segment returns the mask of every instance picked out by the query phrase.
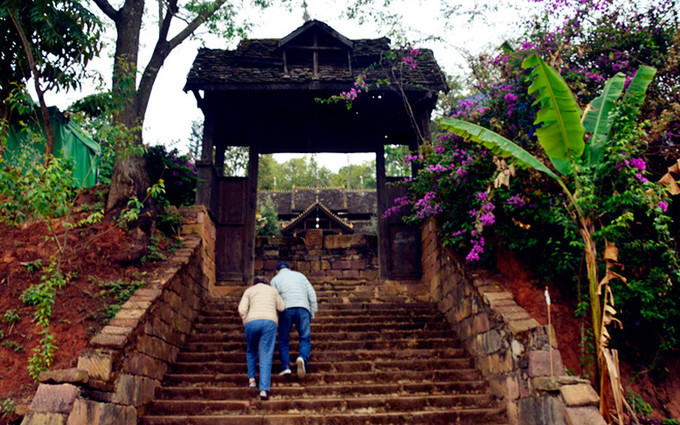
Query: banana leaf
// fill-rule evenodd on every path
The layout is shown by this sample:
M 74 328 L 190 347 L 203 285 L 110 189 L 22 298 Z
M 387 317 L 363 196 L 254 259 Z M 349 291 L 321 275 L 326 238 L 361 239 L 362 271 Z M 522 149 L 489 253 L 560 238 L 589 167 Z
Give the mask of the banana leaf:
M 637 71 L 633 79 L 624 96 L 623 103 L 634 108 L 639 112 L 639 109 L 644 101 L 646 94 L 647 87 L 651 82 L 656 73 L 656 69 L 648 66 L 642 65 Z
M 513 142 L 494 132 L 478 125 L 457 119 L 451 118 L 441 118 L 440 123 L 441 127 L 451 132 L 476 143 L 481 144 L 495 154 L 505 158 L 514 158 L 516 166 L 527 169 L 534 169 L 540 171 L 557 180 L 561 180 L 554 172 L 539 160 L 521 147 Z
M 540 108 L 534 124 L 543 124 L 536 131 L 539 142 L 557 170 L 563 174 L 571 174 L 572 170 L 571 164 L 575 158 L 581 157 L 585 149 L 584 136 L 585 131 L 580 121 L 581 117 L 581 111 L 570 89 L 562 77 L 552 68 L 547 65 L 539 56 L 535 54 L 526 58 L 522 64 L 523 68 L 534 68 L 532 74 L 533 82 L 529 89 L 529 94 L 536 93 L 537 98 L 534 104 L 538 104 Z
M 594 165 L 600 163 L 604 155 L 605 146 L 613 123 L 613 118 L 609 115 L 615 106 L 617 100 L 623 91 L 625 79 L 625 74 L 618 73 L 607 81 L 600 96 L 593 100 L 590 105 L 592 107 L 586 112 L 583 123 L 584 129 L 592 134 L 589 147 L 589 164 Z

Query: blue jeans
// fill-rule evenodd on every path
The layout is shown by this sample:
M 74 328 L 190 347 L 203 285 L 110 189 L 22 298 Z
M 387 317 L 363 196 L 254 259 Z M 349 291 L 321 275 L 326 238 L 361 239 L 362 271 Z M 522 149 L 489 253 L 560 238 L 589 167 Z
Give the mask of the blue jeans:
M 271 374 L 277 327 L 275 322 L 270 320 L 254 320 L 245 324 L 245 333 L 247 345 L 246 353 L 248 373 L 248 378 L 255 378 L 257 360 L 259 351 L 259 367 L 260 371 L 259 382 L 259 389 L 268 391 L 270 390 Z
M 305 362 L 305 366 L 307 366 L 311 351 L 311 330 L 310 326 L 311 314 L 307 309 L 300 307 L 292 307 L 284 310 L 279 316 L 279 347 L 281 366 L 281 371 L 290 367 L 290 356 L 289 351 L 290 333 L 294 324 L 300 337 L 299 352 L 299 356 L 303 358 Z

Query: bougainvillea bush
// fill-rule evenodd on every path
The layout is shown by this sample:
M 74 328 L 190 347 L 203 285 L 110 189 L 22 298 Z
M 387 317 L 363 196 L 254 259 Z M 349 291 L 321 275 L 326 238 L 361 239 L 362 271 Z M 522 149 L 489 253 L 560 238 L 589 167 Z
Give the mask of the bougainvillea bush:
M 537 143 L 535 118 L 539 108 L 531 91 L 531 69 L 522 69 L 522 61 L 536 53 L 547 61 L 565 79 L 582 110 L 600 94 L 606 81 L 621 72 L 625 91 L 641 65 L 654 66 L 657 74 L 648 87 L 646 101 L 634 111 L 619 99 L 612 111 L 608 144 L 601 150 L 602 161 L 592 163 L 587 155 L 573 162 L 573 169 L 563 177 L 576 201 L 575 205 L 554 180 L 530 170 L 515 169 L 512 162 L 495 156 L 487 149 L 449 133 L 440 134 L 407 160 L 419 162 L 419 174 L 409 182 L 410 197 L 395 200 L 395 208 L 408 204 L 414 212 L 405 220 L 417 224 L 435 215 L 440 224 L 442 239 L 471 263 L 493 266 L 496 247 L 501 244 L 525 257 L 541 278 L 559 283 L 566 294 L 571 294 L 583 307 L 589 304 L 583 252 L 584 246 L 573 211 L 578 207 L 583 215 L 592 218 L 592 236 L 598 251 L 599 277 L 606 275 L 602 254 L 607 243 L 614 243 L 619 251 L 617 271 L 624 277 L 611 282 L 622 330 L 613 331 L 612 347 L 620 347 L 655 367 L 659 359 L 680 349 L 680 279 L 677 244 L 673 238 L 672 199 L 665 187 L 656 183 L 678 156 L 678 55 L 678 4 L 668 1 L 638 5 L 630 1 L 600 0 L 540 0 L 545 13 L 527 22 L 525 33 L 518 40 L 509 40 L 496 56 L 483 56 L 471 64 L 477 68 L 474 94 L 460 101 L 450 116 L 481 125 L 515 142 L 546 164 L 551 163 Z M 586 144 L 592 144 L 591 133 L 586 133 Z

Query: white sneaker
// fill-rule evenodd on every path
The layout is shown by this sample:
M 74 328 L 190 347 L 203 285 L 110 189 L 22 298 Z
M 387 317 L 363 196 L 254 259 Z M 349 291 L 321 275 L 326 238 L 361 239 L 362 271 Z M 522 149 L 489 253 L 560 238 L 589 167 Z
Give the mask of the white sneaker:
M 297 374 L 300 379 L 304 378 L 306 374 L 305 363 L 303 358 L 302 357 L 298 357 L 296 361 L 297 367 Z
M 284 376 L 291 375 L 292 372 L 290 368 L 286 368 L 286 369 L 280 372 L 279 375 L 280 376 Z

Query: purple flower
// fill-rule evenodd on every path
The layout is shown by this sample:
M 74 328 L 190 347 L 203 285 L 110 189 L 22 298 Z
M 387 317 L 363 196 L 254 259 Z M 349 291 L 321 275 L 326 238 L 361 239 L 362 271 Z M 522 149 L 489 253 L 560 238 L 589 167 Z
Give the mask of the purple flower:
M 636 173 L 635 175 L 642 183 L 646 183 L 649 181 L 641 174 L 643 173 Z
M 668 209 L 668 205 L 667 201 L 664 201 L 662 200 L 658 202 L 657 207 L 660 208 L 663 213 L 666 213 Z
M 493 214 L 489 212 L 481 214 L 480 218 L 480 222 L 483 226 L 487 227 L 493 225 L 495 222 L 495 218 L 494 214 Z
M 507 203 L 511 205 L 516 208 L 520 208 L 526 206 L 526 201 L 518 194 L 516 194 L 509 198 L 508 197 Z
M 630 165 L 636 169 L 640 171 L 645 171 L 646 169 L 646 164 L 643 158 L 632 158 L 630 161 Z

